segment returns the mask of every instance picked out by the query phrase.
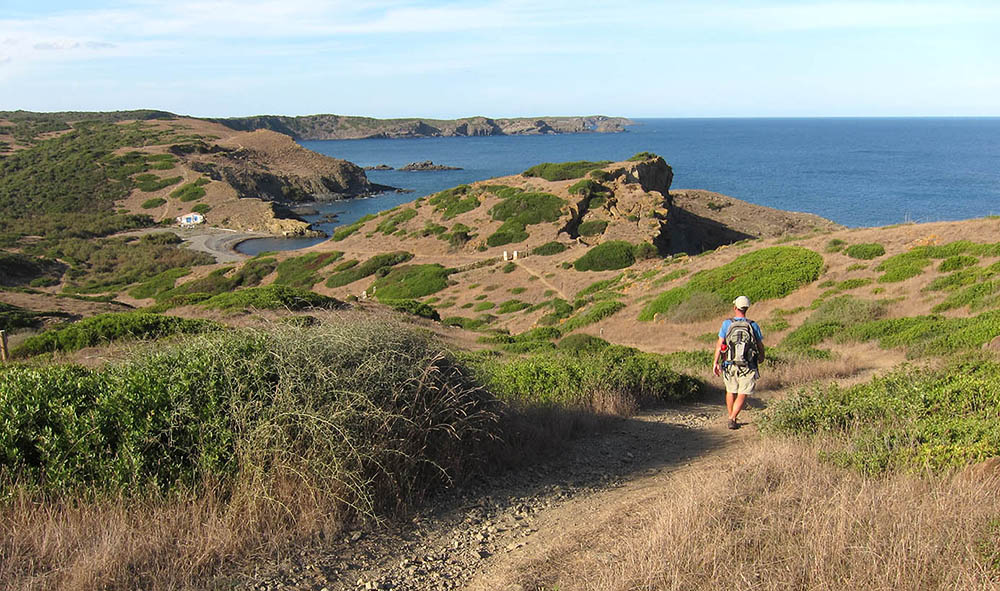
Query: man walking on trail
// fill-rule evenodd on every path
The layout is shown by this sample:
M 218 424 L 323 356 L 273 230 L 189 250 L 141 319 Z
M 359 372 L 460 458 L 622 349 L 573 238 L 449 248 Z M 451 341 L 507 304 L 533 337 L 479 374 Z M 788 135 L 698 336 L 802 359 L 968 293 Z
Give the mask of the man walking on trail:
M 764 358 L 764 349 L 762 332 L 757 323 L 746 318 L 746 312 L 750 306 L 750 300 L 745 296 L 739 296 L 733 302 L 734 316 L 723 321 L 719 333 L 713 361 L 713 370 L 716 376 L 722 375 L 726 390 L 726 403 L 729 415 L 728 429 L 737 429 L 739 425 L 737 418 L 745 403 L 746 396 L 753 392 L 759 375 L 758 366 Z

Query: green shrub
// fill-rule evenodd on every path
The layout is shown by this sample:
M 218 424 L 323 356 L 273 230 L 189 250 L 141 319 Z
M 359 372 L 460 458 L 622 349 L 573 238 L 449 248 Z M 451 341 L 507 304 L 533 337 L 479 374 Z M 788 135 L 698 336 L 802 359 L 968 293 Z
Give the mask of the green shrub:
M 497 314 L 507 314 L 520 311 L 530 307 L 530 304 L 516 299 L 511 299 L 500 304 L 496 311 Z
M 619 394 L 641 403 L 688 399 L 700 391 L 697 382 L 673 371 L 662 356 L 643 353 L 625 347 L 611 346 L 593 354 L 561 354 L 552 352 L 538 353 L 524 357 L 493 359 L 476 364 L 476 374 L 491 390 L 502 398 L 510 401 L 585 407 L 595 403 L 594 396 L 598 394 Z
M 459 316 L 454 316 L 452 317 L 446 317 L 442 319 L 441 323 L 450 326 L 455 326 L 463 328 L 467 330 L 478 330 L 489 323 L 483 318 L 475 318 L 477 319 Z
M 193 337 L 173 346 L 140 352 L 124 363 L 91 371 L 77 366 L 15 367 L 6 370 L 0 384 L 0 471 L 6 491 L 14 477 L 23 485 L 59 493 L 80 491 L 81 485 L 99 491 L 133 493 L 144 500 L 161 491 L 187 492 L 208 481 L 221 485 L 224 495 L 252 503 L 276 498 L 289 482 L 339 502 L 344 510 L 372 514 L 396 510 L 422 498 L 424 492 L 451 481 L 473 465 L 496 429 L 495 403 L 470 377 L 470 372 L 413 329 L 383 322 L 366 321 L 347 325 L 221 332 Z
M 731 310 L 731 304 L 716 293 L 693 291 L 688 294 L 687 298 L 680 302 L 670 310 L 667 316 L 670 322 L 681 324 L 696 322 L 720 317 Z
M 594 303 L 589 309 L 570 318 L 562 324 L 561 329 L 564 334 L 583 327 L 600 321 L 611 316 L 626 307 L 624 303 L 619 301 L 609 300 Z
M 513 262 L 508 262 L 508 263 L 504 265 L 500 270 L 504 273 L 510 273 L 517 269 L 517 264 Z
M 447 287 L 450 270 L 438 264 L 424 264 L 422 265 L 407 265 L 395 267 L 385 275 L 377 279 L 372 286 L 379 300 L 395 300 L 420 298 L 437 292 Z
M 611 343 L 601 338 L 583 333 L 574 333 L 563 338 L 556 344 L 559 350 L 578 353 L 596 353 L 608 347 Z
M 942 272 L 948 272 L 961 269 L 978 264 L 979 260 L 975 257 L 968 255 L 956 255 L 947 258 L 942 261 L 938 267 L 938 270 Z
M 382 303 L 398 311 L 432 320 L 439 321 L 441 320 L 439 313 L 433 307 L 426 303 L 411 299 L 404 300 L 381 300 Z
M 885 255 L 885 248 L 880 243 L 863 243 L 861 244 L 855 244 L 848 247 L 845 252 L 850 257 L 863 260 L 870 260 Z
M 479 207 L 480 203 L 476 195 L 472 193 L 472 188 L 468 185 L 460 185 L 460 186 L 440 192 L 429 198 L 428 203 L 432 205 L 436 211 L 441 213 L 443 219 L 447 220 L 466 212 L 471 211 Z
M 315 308 L 339 308 L 343 305 L 339 300 L 317 294 L 307 290 L 281 285 L 272 284 L 267 286 L 246 288 L 237 291 L 218 294 L 204 301 L 200 305 L 207 308 L 229 311 L 239 311 L 253 309 L 283 309 L 293 311 Z
M 161 293 L 174 288 L 177 280 L 191 273 L 190 268 L 184 267 L 179 267 L 165 271 L 135 286 L 128 292 L 131 297 L 138 299 L 146 299 L 153 298 Z
M 590 179 L 583 179 L 568 187 L 568 193 L 572 195 L 578 194 L 587 197 L 599 195 L 605 195 L 611 192 L 607 188 Z
M 838 252 L 844 249 L 846 245 L 845 241 L 841 239 L 831 239 L 827 244 L 825 250 L 826 252 L 831 253 Z
M 385 220 L 381 221 L 376 227 L 376 231 L 382 232 L 384 234 L 388 235 L 396 232 L 399 226 L 412 219 L 417 216 L 416 210 L 407 208 L 401 210 L 396 213 L 387 216 Z
M 539 177 L 549 181 L 557 181 L 581 178 L 594 169 L 598 169 L 610 164 L 610 161 L 601 161 L 597 162 L 583 161 L 573 161 L 575 162 L 553 163 L 543 163 L 532 167 L 521 174 L 526 177 Z
M 606 290 L 619 284 L 624 277 L 624 274 L 620 274 L 612 278 L 594 282 L 577 292 L 575 296 L 577 298 L 583 298 Z
M 487 245 L 492 246 L 498 246 L 511 243 L 521 242 L 527 238 L 526 226 L 546 222 L 553 222 L 558 220 L 565 201 L 554 195 L 546 193 L 529 192 L 514 192 L 490 209 L 489 213 L 494 220 L 503 222 L 496 232 L 487 238 Z
M 41 321 L 47 317 L 64 317 L 71 316 L 67 313 L 61 312 L 38 312 L 30 310 L 13 305 L 0 302 L 0 330 L 9 331 L 26 328 L 34 328 L 40 325 Z
M 978 349 L 1000 335 L 1000 310 L 992 310 L 971 318 L 948 318 L 936 315 L 883 319 L 847 327 L 841 336 L 843 340 L 877 341 L 882 348 L 906 347 L 909 357 L 941 356 Z
M 135 179 L 137 188 L 144 192 L 152 192 L 160 190 L 172 185 L 179 183 L 183 178 L 179 176 L 166 178 L 161 178 L 155 175 L 149 173 L 138 175 Z
M 846 291 L 869 285 L 873 282 L 871 278 L 855 278 L 842 281 L 837 284 L 837 289 Z
M 194 183 L 188 183 L 170 193 L 170 196 L 178 199 L 182 202 L 186 202 L 195 201 L 205 196 L 206 192 L 204 188 Z
M 318 271 L 338 260 L 342 257 L 343 253 L 338 251 L 330 251 L 319 253 L 311 253 L 297 257 L 288 258 L 280 262 L 276 268 L 277 275 L 273 283 L 306 289 L 310 289 L 322 279 L 318 276 Z
M 642 151 L 634 155 L 627 160 L 631 162 L 644 161 L 659 158 L 657 154 L 646 151 Z
M 542 256 L 550 256 L 564 252 L 568 247 L 562 243 L 555 241 L 551 241 L 535 248 L 531 252 L 530 254 Z
M 52 329 L 28 338 L 11 353 L 16 356 L 21 357 L 53 352 L 71 352 L 87 347 L 100 346 L 124 340 L 157 339 L 177 334 L 189 334 L 218 329 L 218 325 L 208 321 L 185 319 L 142 312 L 100 314 L 62 327 Z
M 197 204 L 191 208 L 192 211 L 203 215 L 207 214 L 212 209 L 210 205 L 203 203 L 199 203 L 201 204 Z
M 578 230 L 579 235 L 584 236 L 594 236 L 603 234 L 609 223 L 605 220 L 591 220 L 582 223 L 579 225 Z
M 767 411 L 764 426 L 768 432 L 806 435 L 831 434 L 844 443 L 828 446 L 827 456 L 838 463 L 872 475 L 898 470 L 910 471 L 939 470 L 966 465 L 1000 454 L 1000 433 L 995 424 L 995 410 L 1000 403 L 1000 366 L 994 361 L 977 360 L 960 361 L 942 370 L 930 370 L 907 367 L 867 383 L 847 388 L 831 386 L 800 392 L 777 402 Z
M 344 286 L 377 273 L 384 272 L 390 268 L 413 259 L 413 254 L 403 251 L 397 251 L 388 253 L 383 253 L 373 256 L 360 265 L 355 261 L 346 261 L 334 268 L 334 273 L 327 279 L 326 286 L 332 288 Z M 407 299 L 405 298 L 390 298 L 394 299 Z
M 822 256 L 806 248 L 791 246 L 778 246 L 762 249 L 742 255 L 730 263 L 713 269 L 701 271 L 693 275 L 685 285 L 665 291 L 644 307 L 638 318 L 643 321 L 653 320 L 656 314 L 665 314 L 697 292 L 714 293 L 724 301 L 730 301 L 740 295 L 746 295 L 753 302 L 784 297 L 800 287 L 817 279 L 823 266 Z
M 634 249 L 633 245 L 625 241 L 608 241 L 600 244 L 592 248 L 572 264 L 577 271 L 598 271 L 619 269 L 628 267 L 635 263 Z
M 1000 291 L 1000 280 L 991 280 L 980 283 L 974 283 L 951 294 L 942 302 L 933 308 L 933 312 L 938 312 L 965 307 L 972 311 L 980 310 L 984 308 L 996 306 L 996 296 Z M 954 274 L 956 280 L 961 280 L 960 272 Z
M 518 295 L 526 291 L 527 289 L 523 287 L 515 287 L 509 289 L 508 292 L 514 295 Z
M 886 303 L 859 299 L 848 295 L 844 295 L 823 302 L 801 325 L 786 336 L 782 343 L 782 347 L 794 351 L 801 351 L 810 349 L 824 340 L 839 334 L 846 328 L 863 325 L 881 318 L 886 312 Z
M 473 307 L 473 311 L 477 312 L 481 312 L 487 310 L 492 309 L 497 305 L 492 302 L 486 301 L 476 303 Z
M 378 217 L 372 213 L 364 216 L 356 222 L 346 226 L 342 226 L 335 229 L 331 237 L 330 241 L 340 241 L 355 233 L 368 222 Z
M 140 205 L 144 209 L 152 209 L 163 205 L 168 202 L 162 198 L 153 198 L 145 201 Z

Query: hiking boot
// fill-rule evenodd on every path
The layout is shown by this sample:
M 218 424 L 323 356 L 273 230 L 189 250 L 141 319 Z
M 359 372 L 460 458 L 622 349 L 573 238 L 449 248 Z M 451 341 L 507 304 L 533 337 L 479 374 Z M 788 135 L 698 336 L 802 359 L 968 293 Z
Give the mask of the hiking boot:
M 738 429 L 739 425 L 735 419 L 729 419 L 728 424 L 728 429 L 733 430 Z

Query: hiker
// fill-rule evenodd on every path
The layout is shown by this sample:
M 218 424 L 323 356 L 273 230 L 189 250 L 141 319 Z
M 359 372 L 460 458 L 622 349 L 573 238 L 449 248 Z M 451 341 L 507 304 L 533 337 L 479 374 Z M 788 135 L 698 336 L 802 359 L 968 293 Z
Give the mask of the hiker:
M 746 396 L 753 392 L 759 375 L 758 366 L 764 359 L 764 349 L 762 332 L 758 324 L 746 317 L 746 312 L 750 306 L 750 300 L 745 296 L 739 296 L 733 302 L 735 317 L 725 319 L 721 326 L 713 360 L 713 370 L 716 376 L 722 375 L 726 390 L 726 403 L 729 415 L 728 429 L 737 429 L 739 425 L 737 418 L 745 403 Z

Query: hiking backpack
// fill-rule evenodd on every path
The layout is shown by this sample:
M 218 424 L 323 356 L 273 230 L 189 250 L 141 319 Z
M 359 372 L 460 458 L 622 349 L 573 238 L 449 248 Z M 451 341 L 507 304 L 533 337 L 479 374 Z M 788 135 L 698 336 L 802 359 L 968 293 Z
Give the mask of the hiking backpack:
M 756 334 L 750 321 L 744 318 L 732 318 L 724 339 L 726 350 L 726 360 L 731 364 L 738 367 L 757 367 L 758 347 Z

